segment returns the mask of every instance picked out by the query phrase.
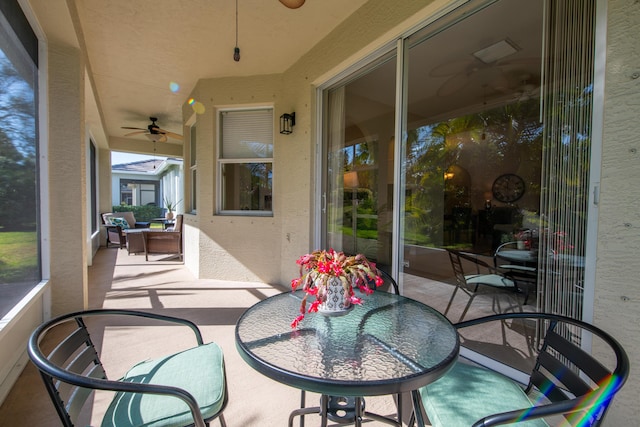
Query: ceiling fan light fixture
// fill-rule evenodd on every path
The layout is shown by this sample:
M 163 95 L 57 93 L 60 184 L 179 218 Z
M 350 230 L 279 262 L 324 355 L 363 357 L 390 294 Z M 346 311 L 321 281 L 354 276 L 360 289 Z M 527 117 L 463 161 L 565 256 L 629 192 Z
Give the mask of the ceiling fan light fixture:
M 302 6 L 305 2 L 305 0 L 279 0 L 281 4 L 282 4 L 286 7 L 292 9 L 296 9 Z
M 513 54 L 518 52 L 520 49 L 516 44 L 507 39 L 504 39 L 473 53 L 473 56 L 486 64 L 490 64 Z
M 155 143 L 161 141 L 164 136 L 163 134 L 157 133 L 149 133 L 144 135 L 151 141 Z

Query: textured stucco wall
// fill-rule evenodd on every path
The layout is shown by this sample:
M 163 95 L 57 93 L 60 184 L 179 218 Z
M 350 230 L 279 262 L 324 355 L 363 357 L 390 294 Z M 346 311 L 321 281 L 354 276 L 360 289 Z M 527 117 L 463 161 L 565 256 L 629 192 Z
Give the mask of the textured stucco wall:
M 640 2 L 632 0 L 608 0 L 607 5 L 607 35 L 605 93 L 600 205 L 599 210 L 595 300 L 593 322 L 616 337 L 631 356 L 631 377 L 616 400 L 605 422 L 609 426 L 626 426 L 637 425 L 640 412 L 636 399 L 640 391 L 640 376 L 638 370 L 640 359 L 640 288 L 635 271 L 640 251 L 640 166 L 640 140 L 638 136 L 638 118 L 640 114 L 640 79 L 636 73 L 640 73 L 640 52 L 638 32 L 640 25 Z
M 50 228 L 52 315 L 83 309 L 87 306 L 87 219 L 84 208 L 86 204 L 87 191 L 86 158 L 87 154 L 86 137 L 84 122 L 84 62 L 78 49 L 65 47 L 49 46 L 48 70 L 49 84 L 49 178 Z
M 377 45 L 394 40 L 388 33 L 399 34 L 417 20 L 431 12 L 426 6 L 433 3 L 446 4 L 443 0 L 436 2 L 418 0 L 389 3 L 383 0 L 372 0 L 338 27 L 283 75 L 256 76 L 201 80 L 190 96 L 205 105 L 205 113 L 197 116 L 198 199 L 197 223 L 200 228 L 198 248 L 188 249 L 186 264 L 194 272 L 193 255 L 198 257 L 199 277 L 235 280 L 257 280 L 286 286 L 297 273 L 296 259 L 302 254 L 312 249 L 314 228 L 312 217 L 316 157 L 315 88 L 314 83 L 323 75 L 347 62 L 356 62 L 364 53 L 373 50 L 377 39 L 382 39 Z M 272 104 L 274 108 L 275 141 L 274 154 L 274 216 L 267 218 L 224 216 L 215 216 L 215 155 L 216 107 Z M 291 135 L 278 134 L 278 116 L 296 111 L 296 124 Z M 189 104 L 183 106 L 185 122 L 194 114 Z M 186 237 L 192 240 L 197 234 L 189 232 Z M 185 244 L 189 248 L 195 244 L 191 241 Z
M 205 112 L 196 117 L 197 135 L 197 217 L 193 217 L 200 233 L 190 229 L 185 236 L 185 252 L 189 260 L 185 263 L 192 269 L 193 258 L 198 257 L 199 277 L 227 280 L 279 282 L 279 263 L 274 263 L 278 258 L 283 207 L 277 197 L 273 202 L 273 217 L 268 217 L 216 215 L 216 199 L 217 113 L 222 107 L 273 106 L 279 97 L 281 82 L 281 75 L 260 76 L 201 80 L 191 96 L 205 106 Z M 276 132 L 274 144 L 274 168 L 273 179 L 274 195 L 278 195 L 283 179 L 287 179 L 286 166 L 281 159 L 288 143 Z M 184 109 L 186 119 L 194 113 L 188 104 Z M 199 243 L 194 247 L 194 237 Z M 274 116 L 280 114 L 276 108 Z
M 302 253 L 311 249 L 314 224 L 312 220 L 316 155 L 315 84 L 320 84 L 414 24 L 427 17 L 445 1 L 419 1 L 393 2 L 372 0 L 341 25 L 282 76 L 259 76 L 201 81 L 192 96 L 206 104 L 207 113 L 198 117 L 198 213 L 196 225 L 201 231 L 191 235 L 198 239 L 197 250 L 201 277 L 209 277 L 271 281 L 286 285 L 296 272 L 294 261 Z M 605 424 L 611 426 L 635 425 L 640 414 L 635 398 L 639 391 L 640 377 L 636 374 L 640 351 L 640 287 L 635 282 L 634 270 L 640 250 L 640 214 L 637 201 L 640 197 L 640 142 L 637 135 L 637 118 L 640 114 L 640 53 L 637 32 L 640 21 L 640 0 L 610 0 L 601 2 L 607 9 L 606 74 L 597 257 L 593 322 L 619 339 L 630 355 L 632 368 L 630 379 L 610 410 Z M 286 136 L 276 135 L 274 162 L 274 218 L 259 218 L 218 217 L 214 215 L 214 193 L 201 190 L 212 184 L 215 189 L 215 118 L 212 111 L 214 106 L 273 102 L 275 117 L 285 112 L 296 111 L 296 124 L 293 134 Z M 185 118 L 191 117 L 190 106 L 185 105 Z

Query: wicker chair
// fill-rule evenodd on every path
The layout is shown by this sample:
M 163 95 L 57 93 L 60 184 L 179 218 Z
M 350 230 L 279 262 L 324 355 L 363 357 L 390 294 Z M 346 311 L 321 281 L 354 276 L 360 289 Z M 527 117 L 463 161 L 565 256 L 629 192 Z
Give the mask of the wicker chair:
M 175 226 L 163 231 L 157 231 L 153 230 L 143 231 L 143 237 L 145 256 L 145 258 L 148 262 L 148 254 L 171 254 L 178 255 L 181 261 L 183 258 L 182 230 L 183 218 L 183 214 L 176 215 Z

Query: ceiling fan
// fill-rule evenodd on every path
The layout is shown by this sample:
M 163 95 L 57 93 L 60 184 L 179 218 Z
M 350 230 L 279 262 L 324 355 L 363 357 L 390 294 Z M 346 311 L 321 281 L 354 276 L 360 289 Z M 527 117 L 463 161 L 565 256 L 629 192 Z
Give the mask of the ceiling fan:
M 438 65 L 430 71 L 430 77 L 447 78 L 437 90 L 437 96 L 449 96 L 472 87 L 488 87 L 497 92 L 509 92 L 520 84 L 520 76 L 527 73 L 531 73 L 540 68 L 541 58 L 531 57 L 523 57 L 524 50 L 507 37 L 488 46 L 484 46 L 473 52 L 465 59 L 445 63 Z
M 146 129 L 142 128 L 134 127 L 123 126 L 122 129 L 128 129 L 136 131 L 128 133 L 123 136 L 130 136 L 140 134 L 144 134 L 149 139 L 154 142 L 167 142 L 167 136 L 178 140 L 182 140 L 184 136 L 166 130 L 159 127 L 156 123 L 158 119 L 155 117 L 149 117 L 152 123 L 148 125 Z
M 528 72 L 525 70 L 535 70 L 539 65 L 539 61 L 534 58 L 525 58 L 518 60 L 502 61 L 486 64 L 476 59 L 468 61 L 457 61 L 452 63 L 444 64 L 435 68 L 430 72 L 430 76 L 435 77 L 447 77 L 447 79 L 438 89 L 437 94 L 440 96 L 449 96 L 461 91 L 470 86 L 487 86 L 498 92 L 508 92 L 521 83 L 520 76 Z

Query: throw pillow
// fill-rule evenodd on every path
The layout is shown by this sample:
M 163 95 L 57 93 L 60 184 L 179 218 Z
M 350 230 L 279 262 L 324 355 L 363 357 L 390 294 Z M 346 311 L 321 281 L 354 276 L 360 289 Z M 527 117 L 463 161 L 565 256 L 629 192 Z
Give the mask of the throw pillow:
M 124 218 L 116 217 L 110 217 L 110 223 L 115 226 L 120 226 L 121 229 L 128 229 L 130 228 L 128 223 Z

